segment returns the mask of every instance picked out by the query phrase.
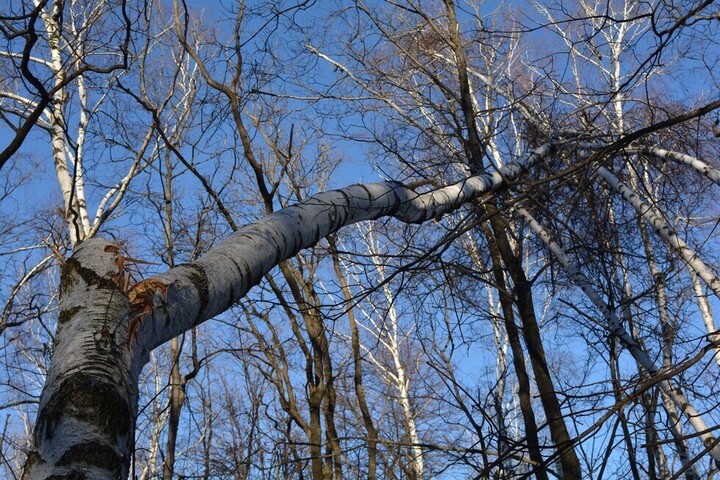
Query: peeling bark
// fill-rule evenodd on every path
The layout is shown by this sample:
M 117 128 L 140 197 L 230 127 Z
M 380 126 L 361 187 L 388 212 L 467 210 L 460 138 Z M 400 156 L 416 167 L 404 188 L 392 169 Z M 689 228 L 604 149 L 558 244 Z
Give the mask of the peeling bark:
M 48 478 L 127 478 L 133 447 L 138 378 L 141 366 L 127 346 L 129 301 L 113 280 L 117 272 L 115 248 L 111 242 L 104 240 L 89 240 L 81 245 L 62 269 L 60 314 L 54 348 L 55 352 L 41 397 L 35 429 L 34 451 L 30 453 L 26 462 L 23 479 Z

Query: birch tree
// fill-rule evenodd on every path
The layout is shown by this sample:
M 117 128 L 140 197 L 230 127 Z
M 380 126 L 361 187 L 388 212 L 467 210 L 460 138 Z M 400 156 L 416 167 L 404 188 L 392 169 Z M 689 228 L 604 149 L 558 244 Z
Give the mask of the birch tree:
M 2 10 L 2 121 L 13 133 L 2 155 L 3 172 L 25 180 L 2 197 L 2 211 L 26 215 L 28 157 L 54 175 L 55 198 L 37 190 L 46 212 L 3 232 L 1 252 L 13 277 L 1 286 L 10 299 L 3 314 L 3 408 L 22 408 L 27 420 L 10 418 L 8 433 L 26 428 L 33 441 L 3 467 L 26 478 L 172 475 L 342 478 L 368 469 L 377 477 L 474 475 L 498 478 L 582 478 L 592 474 L 656 478 L 712 476 L 718 467 L 715 338 L 712 306 L 720 293 L 715 228 L 718 211 L 706 189 L 717 189 L 717 143 L 712 129 L 720 104 L 716 98 L 717 22 L 709 2 L 600 3 L 539 4 L 521 13 L 451 0 L 440 2 L 359 2 L 337 11 L 307 2 L 244 2 L 205 12 L 179 1 L 150 3 L 13 2 Z M 422 377 L 408 381 L 397 308 L 416 311 L 417 357 L 443 381 L 432 382 L 432 401 L 447 408 L 422 426 L 412 401 L 421 391 Z M 357 249 L 339 254 L 335 234 L 343 235 L 342 248 L 353 245 L 353 223 L 390 224 L 384 237 L 403 246 L 393 269 Z M 383 179 L 335 189 L 328 151 L 335 153 L 342 178 L 353 161 L 372 165 Z M 384 430 L 377 406 L 394 404 L 367 391 L 384 377 L 391 382 L 402 429 Z M 363 287 L 342 282 L 340 257 L 368 268 Z M 389 323 L 371 328 L 379 316 L 359 314 L 372 296 L 385 298 Z M 681 84 L 666 72 L 692 69 L 711 89 Z M 422 302 L 392 290 L 396 276 L 408 273 Z M 3 433 L 0 454 L 23 449 L 20 434 Z M 381 362 L 370 338 L 383 345 L 390 363 Z M 479 358 L 486 347 L 511 357 Z M 659 94 L 685 88 L 683 99 Z M 398 469 L 401 450 L 411 454 Z M 170 343 L 169 361 L 159 353 Z

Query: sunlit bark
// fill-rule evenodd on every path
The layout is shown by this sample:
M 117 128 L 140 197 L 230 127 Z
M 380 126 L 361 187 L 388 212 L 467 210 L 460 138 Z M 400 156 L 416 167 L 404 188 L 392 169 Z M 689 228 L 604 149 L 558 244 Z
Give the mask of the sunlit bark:
M 124 275 L 119 247 L 105 240 L 85 241 L 65 266 L 61 321 L 51 370 L 41 401 L 35 451 L 27 459 L 26 478 L 36 478 L 37 472 L 72 472 L 89 462 L 86 448 L 103 446 L 107 462 L 97 466 L 99 478 L 128 471 L 137 394 L 137 379 L 150 351 L 204 321 L 228 309 L 277 264 L 346 225 L 390 215 L 406 222 L 418 223 L 453 210 L 463 203 L 502 185 L 505 181 L 499 172 L 471 178 L 457 184 L 420 195 L 403 185 L 391 182 L 353 186 L 317 195 L 300 204 L 287 208 L 240 229 L 195 262 L 173 268 L 166 273 L 140 282 L 126 292 L 121 288 Z M 91 418 L 82 418 L 81 426 L 76 425 L 73 401 L 86 402 L 95 395 L 106 399 Z M 549 151 L 549 146 L 543 146 L 519 164 L 509 164 L 504 167 L 504 179 L 513 178 L 531 163 Z M 112 430 L 103 432 L 103 423 L 111 410 L 116 417 Z M 89 439 L 98 437 L 98 441 L 77 447 L 74 439 Z M 116 354 L 101 360 L 101 351 Z M 92 298 L 90 306 L 83 303 L 85 298 Z M 79 448 L 77 456 L 67 456 Z M 98 291 L 91 295 L 87 293 L 91 288 Z

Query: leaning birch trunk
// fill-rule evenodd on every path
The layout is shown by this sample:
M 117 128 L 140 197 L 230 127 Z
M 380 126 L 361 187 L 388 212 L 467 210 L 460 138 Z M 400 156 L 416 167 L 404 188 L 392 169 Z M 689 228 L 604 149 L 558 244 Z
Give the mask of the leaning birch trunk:
M 513 180 L 536 161 L 549 153 L 551 148 L 548 143 L 537 149 L 522 162 L 506 164 L 500 171 L 471 177 L 453 185 L 422 194 L 395 182 L 355 185 L 339 190 L 319 194 L 301 203 L 266 216 L 255 223 L 242 227 L 195 262 L 173 268 L 165 273 L 139 283 L 135 289 L 147 289 L 152 294 L 161 293 L 158 303 L 163 305 L 151 316 L 140 323 L 137 337 L 143 349 L 149 351 L 196 325 L 225 311 L 240 299 L 278 263 L 317 243 L 323 238 L 345 226 L 359 222 L 390 216 L 407 223 L 421 223 L 441 216 L 486 193 L 500 189 L 509 181 Z
M 53 357 L 46 383 L 41 395 L 32 448 L 25 465 L 23 480 L 81 476 L 100 479 L 127 478 L 133 446 L 138 377 L 152 350 L 196 325 L 225 311 L 239 300 L 275 266 L 344 226 L 385 216 L 392 216 L 404 222 L 419 223 L 451 211 L 485 193 L 502 187 L 552 150 L 547 143 L 519 162 L 505 165 L 500 171 L 473 177 L 453 185 L 422 194 L 395 182 L 351 186 L 344 189 L 319 194 L 299 204 L 274 213 L 240 229 L 195 262 L 175 267 L 163 274 L 142 281 L 128 288 L 119 246 L 101 238 L 84 241 L 62 268 L 60 310 Z
M 637 150 L 641 153 L 661 159 L 668 159 L 680 164 L 682 164 L 690 166 L 711 180 L 718 185 L 720 185 L 720 170 L 694 157 L 683 153 L 665 150 L 657 147 L 648 147 Z
M 644 250 L 647 264 L 653 281 L 653 285 L 662 334 L 662 369 L 671 370 L 673 361 L 673 342 L 676 328 L 673 324 L 668 308 L 668 303 L 664 277 L 657 263 L 653 246 L 645 223 L 642 218 L 637 218 L 637 224 Z M 676 410 L 676 406 L 668 395 L 660 388 L 660 396 L 668 418 L 669 427 L 677 449 L 678 457 L 682 465 L 687 468 L 685 475 L 687 480 L 699 480 L 699 475 L 694 464 L 688 456 L 689 448 L 683 433 L 680 418 Z M 630 187 L 637 192 L 639 183 L 637 174 L 634 169 L 630 169 L 629 174 Z M 632 160 L 639 160 L 638 155 L 634 155 Z M 659 216 L 657 209 L 653 209 L 653 213 Z M 678 386 L 678 392 L 683 392 Z
M 714 357 L 719 367 L 720 365 L 720 335 L 714 321 L 714 319 L 711 306 L 701 283 L 697 275 L 691 270 L 690 274 L 697 303 L 708 334 L 708 339 L 714 344 Z
M 606 329 L 615 336 L 630 353 L 636 361 L 652 375 L 660 374 L 660 369 L 656 366 L 652 359 L 638 344 L 622 326 L 614 311 L 598 294 L 587 279 L 576 267 L 558 244 L 552 239 L 547 231 L 523 208 L 516 208 L 517 212 L 552 252 L 563 267 L 572 281 L 581 289 L 599 310 L 607 322 Z M 720 447 L 716 438 L 711 434 L 711 430 L 689 400 L 666 379 L 659 383 L 661 389 L 685 416 L 717 464 L 720 465 Z
M 664 219 L 654 213 L 653 209 L 642 201 L 637 193 L 619 181 L 617 177 L 604 167 L 598 167 L 597 173 L 609 186 L 623 197 L 652 227 L 657 234 L 670 245 L 673 250 L 680 255 L 685 262 L 698 276 L 704 280 L 712 291 L 720 298 L 720 279 L 701 259 L 694 250 L 687 245 Z

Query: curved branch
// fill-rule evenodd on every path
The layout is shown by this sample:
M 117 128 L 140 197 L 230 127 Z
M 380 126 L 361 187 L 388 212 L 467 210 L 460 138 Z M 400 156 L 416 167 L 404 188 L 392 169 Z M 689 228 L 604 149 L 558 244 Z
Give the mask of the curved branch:
M 552 152 L 551 144 L 545 144 L 517 163 L 508 163 L 498 171 L 471 177 L 455 184 L 425 193 L 419 193 L 397 182 L 387 182 L 350 186 L 343 189 L 318 194 L 303 202 L 268 215 L 254 223 L 242 227 L 195 262 L 176 267 L 163 274 L 144 280 L 133 287 L 136 295 L 153 300 L 153 306 L 140 321 L 137 334 L 142 351 L 148 352 L 192 327 L 225 311 L 238 301 L 274 267 L 303 249 L 317 244 L 320 240 L 345 226 L 390 215 L 405 223 L 420 223 L 433 218 L 437 218 L 484 194 L 504 187 L 537 161 Z

